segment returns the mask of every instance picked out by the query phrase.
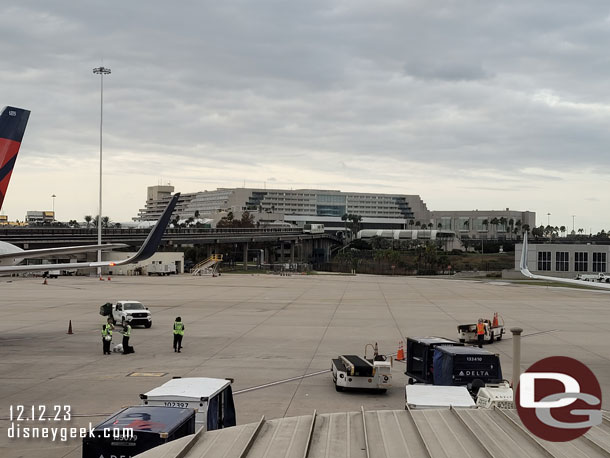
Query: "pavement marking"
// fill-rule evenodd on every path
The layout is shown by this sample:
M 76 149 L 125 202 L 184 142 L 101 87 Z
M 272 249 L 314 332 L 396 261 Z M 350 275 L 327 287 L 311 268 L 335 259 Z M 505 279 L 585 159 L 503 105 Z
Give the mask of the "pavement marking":
M 233 392 L 234 395 L 236 395 L 248 392 L 281 384 L 293 381 L 301 380 L 305 378 L 311 377 L 327 373 L 331 371 L 330 369 L 323 370 L 307 374 L 286 379 L 276 381 L 243 389 Z
M 163 372 L 133 372 L 128 374 L 127 373 L 127 377 L 162 377 L 168 374 L 169 373 Z

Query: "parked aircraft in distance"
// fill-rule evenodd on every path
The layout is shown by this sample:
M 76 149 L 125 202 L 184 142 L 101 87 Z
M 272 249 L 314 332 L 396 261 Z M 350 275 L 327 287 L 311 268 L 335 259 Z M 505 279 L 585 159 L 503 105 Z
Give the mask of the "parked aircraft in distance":
M 520 261 L 520 270 L 523 275 L 529 278 L 541 280 L 558 282 L 567 284 L 584 286 L 582 285 L 603 289 L 610 289 L 610 284 L 608 283 L 591 282 L 577 279 L 570 279 L 558 277 L 533 274 L 530 272 L 527 266 L 527 261 L 528 243 L 527 232 L 524 232 L 523 244 Z
M 126 247 L 126 244 L 101 244 L 29 250 L 24 250 L 12 244 L 0 241 L 0 274 L 18 273 L 36 271 L 85 269 L 106 266 L 124 265 L 147 259 L 155 253 L 167 226 L 180 194 L 176 193 L 136 254 L 128 259 L 113 261 L 31 265 L 16 265 L 26 259 L 90 252 L 101 250 L 106 251 Z M 0 114 L 0 210 L 4 199 L 31 111 L 19 108 L 6 106 Z

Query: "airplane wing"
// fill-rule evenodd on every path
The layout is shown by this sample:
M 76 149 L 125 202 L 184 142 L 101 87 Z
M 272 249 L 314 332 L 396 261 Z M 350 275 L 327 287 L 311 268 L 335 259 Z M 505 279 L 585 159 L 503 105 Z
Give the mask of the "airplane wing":
M 520 261 L 520 270 L 523 275 L 529 278 L 533 279 L 557 282 L 574 285 L 592 287 L 602 289 L 610 289 L 610 284 L 606 283 L 590 282 L 585 282 L 581 280 L 563 278 L 551 276 L 547 276 L 532 274 L 527 267 L 527 258 L 528 242 L 527 233 L 525 231 L 522 250 Z
M 113 244 L 87 245 L 69 247 L 47 248 L 43 249 L 23 250 L 7 253 L 0 254 L 0 261 L 4 259 L 13 259 L 16 261 L 33 258 L 37 258 L 50 256 L 74 254 L 97 251 L 99 250 L 108 251 L 128 247 L 129 245 L 121 243 L 117 243 Z
M 70 263 L 15 266 L 0 266 L 0 273 L 15 273 L 35 271 L 94 268 L 108 266 L 118 266 L 138 262 L 150 258 L 156 251 L 161 241 L 163 235 L 168 225 L 174 209 L 181 194 L 177 192 L 172 198 L 161 216 L 136 254 L 127 259 L 111 261 Z

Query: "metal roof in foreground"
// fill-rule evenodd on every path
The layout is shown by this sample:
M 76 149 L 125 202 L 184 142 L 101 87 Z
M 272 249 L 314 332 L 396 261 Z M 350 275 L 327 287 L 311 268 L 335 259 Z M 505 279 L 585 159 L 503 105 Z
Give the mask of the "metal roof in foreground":
M 153 449 L 138 456 L 145 458 L 239 458 L 270 457 L 319 458 L 323 457 L 396 458 L 442 457 L 473 458 L 555 457 L 560 458 L 589 457 L 610 457 L 610 419 L 605 413 L 603 423 L 579 438 L 570 442 L 558 443 L 544 441 L 531 434 L 522 424 L 515 410 L 445 409 L 435 410 L 367 411 L 311 415 L 276 419 L 267 421 L 263 418 L 258 422 L 189 436 Z

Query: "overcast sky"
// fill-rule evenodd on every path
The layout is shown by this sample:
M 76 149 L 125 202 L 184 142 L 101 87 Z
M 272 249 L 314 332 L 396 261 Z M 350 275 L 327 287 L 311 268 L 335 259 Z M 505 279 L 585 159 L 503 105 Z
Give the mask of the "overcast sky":
M 12 219 L 23 219 L 27 210 L 50 210 L 54 193 L 57 216 L 63 221 L 97 213 L 99 142 L 100 78 L 91 71 L 102 64 L 113 71 L 104 81 L 104 213 L 114 221 L 129 221 L 145 203 L 146 186 L 170 182 L 178 191 L 189 192 L 236 186 L 327 189 L 419 194 L 431 210 L 511 209 L 536 211 L 538 224 L 563 225 L 572 227 L 572 215 L 576 215 L 576 229 L 610 230 L 610 89 L 610 4 L 606 1 L 394 1 L 200 1 L 122 1 L 25 0 L 4 3 L 0 17 L 0 104 L 30 109 L 32 113 L 2 212 Z

